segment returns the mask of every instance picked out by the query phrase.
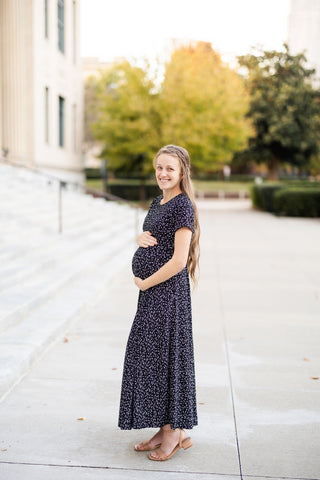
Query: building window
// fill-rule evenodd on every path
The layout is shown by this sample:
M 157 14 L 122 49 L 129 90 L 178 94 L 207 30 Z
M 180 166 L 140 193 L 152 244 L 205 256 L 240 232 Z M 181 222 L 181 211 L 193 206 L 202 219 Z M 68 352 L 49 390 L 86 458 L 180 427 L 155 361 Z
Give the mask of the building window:
M 44 18 L 45 38 L 47 38 L 49 37 L 48 22 L 48 0 L 44 0 Z
M 59 97 L 59 146 L 62 147 L 64 146 L 64 129 L 65 105 L 65 100 L 64 98 L 59 96 L 58 99 Z
M 58 47 L 61 52 L 64 53 L 65 49 L 64 42 L 64 0 L 58 0 Z
M 73 62 L 75 65 L 77 60 L 76 56 L 77 58 L 76 52 L 77 54 L 77 18 L 77 5 L 75 0 L 73 0 L 72 8 L 72 12 L 73 30 Z
M 49 88 L 47 87 L 45 87 L 45 141 L 48 145 L 49 141 Z

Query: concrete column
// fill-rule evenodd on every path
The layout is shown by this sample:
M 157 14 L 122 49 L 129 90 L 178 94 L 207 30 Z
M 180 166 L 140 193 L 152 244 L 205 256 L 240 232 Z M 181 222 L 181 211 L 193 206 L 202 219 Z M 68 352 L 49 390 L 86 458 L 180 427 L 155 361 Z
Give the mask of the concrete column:
M 9 158 L 15 161 L 31 164 L 33 156 L 33 90 L 32 86 L 33 80 L 33 59 L 32 52 L 33 44 L 32 35 L 33 27 L 32 0 L 0 0 L 1 36 L 1 61 L 2 71 L 1 75 L 2 85 L 2 143 L 4 147 L 9 149 Z

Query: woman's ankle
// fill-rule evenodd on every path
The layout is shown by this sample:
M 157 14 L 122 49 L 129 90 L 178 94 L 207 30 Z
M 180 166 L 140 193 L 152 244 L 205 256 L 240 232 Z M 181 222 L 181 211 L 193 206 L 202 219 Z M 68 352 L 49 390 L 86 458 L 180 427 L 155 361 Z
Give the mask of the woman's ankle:
M 162 431 L 166 433 L 173 433 L 181 429 L 178 428 L 174 429 L 172 429 L 170 424 L 167 425 L 163 425 L 165 426 L 161 427 Z

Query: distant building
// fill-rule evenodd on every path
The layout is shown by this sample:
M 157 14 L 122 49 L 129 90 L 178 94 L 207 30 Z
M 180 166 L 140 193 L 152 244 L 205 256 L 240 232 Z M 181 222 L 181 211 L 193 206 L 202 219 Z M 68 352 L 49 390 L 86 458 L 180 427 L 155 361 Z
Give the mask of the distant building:
M 83 57 L 82 60 L 82 64 L 83 76 L 84 80 L 92 76 L 97 77 L 99 76 L 101 72 L 107 70 L 113 66 L 114 62 L 108 62 L 100 61 L 98 57 Z
M 7 159 L 38 167 L 67 178 L 82 178 L 82 154 L 81 150 L 82 140 L 82 74 L 79 47 L 80 43 L 79 32 L 80 19 L 79 10 L 79 0 L 0 0 L 0 148 L 7 153 Z
M 320 0 L 291 0 L 290 8 L 290 12 L 288 24 L 288 42 L 292 53 L 297 54 L 305 51 L 306 58 L 309 66 L 316 69 L 316 77 L 320 78 Z

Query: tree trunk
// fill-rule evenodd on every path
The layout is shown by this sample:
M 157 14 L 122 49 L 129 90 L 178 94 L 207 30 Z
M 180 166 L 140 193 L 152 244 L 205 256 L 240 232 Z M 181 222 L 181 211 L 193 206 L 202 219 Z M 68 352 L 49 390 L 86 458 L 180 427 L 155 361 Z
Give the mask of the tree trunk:
M 278 170 L 279 162 L 277 158 L 276 157 L 272 157 L 267 163 L 268 171 L 268 179 L 272 181 L 278 180 Z

